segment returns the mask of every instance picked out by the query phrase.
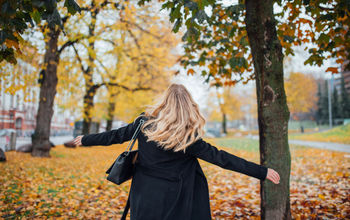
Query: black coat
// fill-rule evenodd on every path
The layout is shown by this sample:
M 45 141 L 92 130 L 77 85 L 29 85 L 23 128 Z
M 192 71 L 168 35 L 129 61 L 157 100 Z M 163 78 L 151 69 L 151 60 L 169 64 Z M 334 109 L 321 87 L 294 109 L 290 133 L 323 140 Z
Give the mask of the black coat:
M 188 147 L 185 153 L 179 152 L 166 151 L 158 147 L 154 141 L 146 142 L 147 138 L 141 131 L 138 136 L 139 151 L 136 172 L 132 180 L 130 192 L 130 215 L 132 220 L 136 219 L 153 220 L 163 220 L 167 219 L 176 220 L 184 220 L 188 219 L 195 220 L 202 220 L 211 219 L 208 186 L 206 178 L 197 159 L 198 158 L 229 170 L 236 171 L 261 180 L 265 180 L 267 173 L 267 167 L 251 162 L 222 150 L 219 150 L 214 146 L 200 139 Z M 134 122 L 118 129 L 96 134 L 84 135 L 82 139 L 82 145 L 86 146 L 119 144 L 131 140 L 133 134 L 141 118 L 148 119 L 142 114 Z

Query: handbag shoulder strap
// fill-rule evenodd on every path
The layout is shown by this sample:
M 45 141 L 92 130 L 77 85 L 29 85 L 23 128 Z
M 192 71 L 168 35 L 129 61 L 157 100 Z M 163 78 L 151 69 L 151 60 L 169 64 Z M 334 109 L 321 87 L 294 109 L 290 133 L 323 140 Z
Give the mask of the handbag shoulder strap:
M 121 220 L 125 220 L 129 210 L 130 206 L 130 192 L 128 198 L 128 199 L 126 204 L 124 208 L 123 214 L 121 218 Z
M 131 151 L 136 140 L 136 138 L 138 134 L 140 131 L 140 127 L 144 124 L 145 120 L 144 119 L 140 119 L 140 122 L 137 127 L 134 133 L 132 138 L 127 147 L 126 149 L 129 153 Z

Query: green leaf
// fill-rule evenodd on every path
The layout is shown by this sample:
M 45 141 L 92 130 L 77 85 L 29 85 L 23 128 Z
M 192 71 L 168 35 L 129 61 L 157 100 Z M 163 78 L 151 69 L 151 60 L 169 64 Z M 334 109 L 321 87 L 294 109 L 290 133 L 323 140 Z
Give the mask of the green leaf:
M 80 14 L 81 10 L 81 9 L 79 5 L 73 0 L 65 0 L 65 2 L 64 6 L 67 7 L 68 12 L 74 15 L 77 12 L 79 12 Z
M 198 7 L 201 11 L 202 10 L 206 7 L 205 6 L 209 5 L 209 2 L 206 0 L 198 0 Z
M 41 15 L 38 10 L 35 9 L 31 14 L 31 16 L 34 20 L 36 24 L 40 23 L 41 17 Z
M 166 9 L 164 8 L 169 8 L 167 9 L 172 8 L 174 7 L 174 3 L 170 1 L 167 2 L 163 4 L 162 5 L 161 10 Z
M 246 59 L 242 57 L 232 57 L 229 61 L 229 63 L 232 69 L 236 69 L 236 67 L 241 67 L 248 68 L 248 63 Z
M 171 9 L 170 16 L 170 21 L 172 22 L 176 21 L 174 20 L 180 18 L 181 14 L 180 9 L 181 9 L 181 5 L 179 3 L 178 6 L 174 8 Z
M 323 33 L 322 32 L 318 39 L 319 42 L 322 43 L 329 43 L 330 37 L 327 35 Z

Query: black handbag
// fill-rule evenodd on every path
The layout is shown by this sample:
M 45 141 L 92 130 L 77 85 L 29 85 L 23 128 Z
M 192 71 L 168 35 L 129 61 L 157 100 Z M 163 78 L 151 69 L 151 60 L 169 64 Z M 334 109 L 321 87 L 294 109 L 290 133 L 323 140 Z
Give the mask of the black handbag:
M 119 185 L 132 178 L 133 174 L 134 174 L 136 158 L 137 158 L 138 150 L 131 151 L 136 140 L 137 135 L 140 131 L 140 127 L 146 122 L 142 119 L 140 119 L 140 122 L 134 133 L 132 138 L 124 152 L 120 154 L 114 162 L 106 172 L 108 174 L 107 179 L 108 180 L 118 185 Z

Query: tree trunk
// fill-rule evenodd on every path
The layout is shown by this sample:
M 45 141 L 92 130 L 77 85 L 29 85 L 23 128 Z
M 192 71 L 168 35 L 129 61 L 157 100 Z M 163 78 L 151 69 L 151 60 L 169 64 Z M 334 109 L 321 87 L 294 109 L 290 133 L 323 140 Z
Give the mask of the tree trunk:
M 106 131 L 110 131 L 112 128 L 113 121 L 115 108 L 115 103 L 116 105 L 115 101 L 111 101 L 109 102 L 108 111 L 108 117 L 107 122 Z M 113 95 L 112 96 L 113 98 Z
M 226 121 L 227 123 L 226 114 L 224 113 L 221 115 L 223 116 L 222 123 L 222 130 L 224 134 L 227 134 L 227 125 Z
M 96 89 L 96 85 L 93 82 L 93 78 L 92 74 L 94 67 L 95 55 L 92 55 L 95 53 L 94 49 L 95 44 L 95 40 L 89 40 L 89 48 L 92 50 L 89 50 L 88 55 L 89 62 L 87 69 L 83 72 L 85 80 L 85 83 L 86 93 L 84 97 L 83 126 L 82 131 L 83 135 L 89 134 L 90 132 L 91 123 L 92 119 L 91 113 L 93 110 L 94 105 L 93 100 L 95 94 L 98 87 Z M 97 15 L 99 12 L 99 7 L 95 8 L 96 6 L 95 1 L 91 1 L 90 6 L 95 9 L 90 12 L 91 14 L 91 21 L 89 24 L 89 37 L 94 37 L 95 35 L 94 30 L 95 32 Z
M 91 116 L 91 112 L 93 109 L 94 105 L 93 100 L 93 96 L 92 96 L 87 93 L 87 95 L 86 93 L 83 100 L 84 106 L 83 115 L 84 113 L 83 122 L 82 135 L 86 135 L 90 133 L 91 122 L 92 120 Z
M 60 31 L 58 28 L 50 28 L 46 36 L 46 49 L 44 59 L 44 67 L 40 73 L 40 79 L 39 77 L 40 87 L 40 93 L 39 106 L 36 119 L 36 126 L 34 134 L 32 136 L 32 141 L 33 149 L 31 155 L 37 157 L 50 157 L 50 153 L 51 145 L 49 141 L 50 133 L 50 129 L 51 121 L 53 113 L 53 105 L 56 92 L 56 86 L 58 81 L 57 74 L 57 68 L 59 60 L 58 49 L 57 43 Z
M 90 130 L 92 119 L 92 113 L 94 106 L 93 99 L 97 91 L 97 89 L 101 86 L 99 85 L 95 85 L 91 86 L 91 84 L 86 84 L 86 86 L 87 90 L 83 100 L 84 102 L 84 109 L 83 126 L 83 130 L 82 128 L 83 135 L 90 134 Z
M 275 184 L 270 181 L 260 181 L 261 207 L 261 219 L 275 220 L 287 219 L 291 219 L 290 200 L 290 193 L 289 189 L 290 183 L 291 158 L 289 149 L 288 138 L 288 121 L 290 114 L 287 104 L 284 87 L 282 47 L 277 37 L 276 28 L 276 23 L 273 12 L 273 5 L 274 1 L 270 0 L 262 1 L 246 0 L 246 27 L 254 64 L 257 96 L 260 154 L 261 164 L 276 170 L 280 176 L 280 184 Z

